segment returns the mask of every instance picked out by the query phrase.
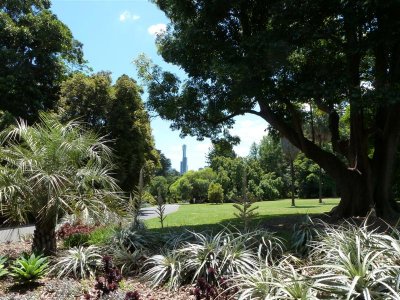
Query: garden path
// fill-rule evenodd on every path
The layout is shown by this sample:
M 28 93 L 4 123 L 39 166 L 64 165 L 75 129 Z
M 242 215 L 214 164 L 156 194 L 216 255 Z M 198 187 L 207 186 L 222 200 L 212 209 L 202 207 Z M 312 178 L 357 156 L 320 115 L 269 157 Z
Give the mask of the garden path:
M 29 226 L 21 226 L 10 228 L 0 229 L 0 243 L 9 242 L 14 242 L 18 241 L 23 237 L 27 235 L 33 234 L 35 227 L 27 225 Z M 147 207 L 141 209 L 139 215 L 139 219 L 144 220 L 155 218 L 157 217 L 157 207 Z M 175 204 L 165 204 L 165 210 L 164 214 L 166 215 L 176 211 L 179 209 L 179 205 Z

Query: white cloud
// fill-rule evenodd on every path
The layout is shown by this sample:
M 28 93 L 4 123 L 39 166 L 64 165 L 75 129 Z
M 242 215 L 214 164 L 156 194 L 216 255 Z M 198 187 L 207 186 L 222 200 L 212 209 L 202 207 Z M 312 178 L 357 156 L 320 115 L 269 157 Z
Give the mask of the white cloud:
M 148 29 L 148 33 L 151 35 L 156 36 L 165 33 L 167 28 L 166 24 L 160 23 L 159 24 L 155 24 L 150 26 Z
M 122 12 L 119 17 L 119 19 L 121 22 L 130 21 L 135 21 L 140 19 L 140 16 L 133 14 L 130 12 L 126 10 L 127 11 Z
M 230 130 L 230 134 L 239 136 L 241 140 L 240 144 L 234 147 L 235 152 L 240 156 L 247 156 L 250 151 L 250 147 L 253 142 L 258 143 L 262 140 L 261 139 L 268 133 L 264 130 L 267 128 L 268 124 L 263 120 L 261 118 L 255 117 L 246 116 L 246 117 L 237 118 L 233 129 Z

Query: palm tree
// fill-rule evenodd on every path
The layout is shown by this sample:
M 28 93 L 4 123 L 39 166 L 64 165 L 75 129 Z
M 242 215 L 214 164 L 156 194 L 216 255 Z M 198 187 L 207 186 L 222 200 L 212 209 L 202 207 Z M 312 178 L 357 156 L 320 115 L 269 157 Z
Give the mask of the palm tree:
M 41 113 L 41 123 L 29 127 L 24 121 L 18 121 L 17 125 L 3 132 L 1 136 L 0 153 L 0 210 L 11 221 L 27 222 L 29 215 L 34 218 L 35 227 L 32 250 L 36 252 L 42 252 L 46 255 L 56 254 L 56 238 L 55 231 L 58 218 L 64 213 L 88 213 L 95 217 L 100 217 L 112 207 L 116 208 L 120 202 L 119 188 L 115 180 L 110 173 L 112 152 L 106 145 L 106 140 L 89 131 L 84 130 L 78 122 L 72 121 L 64 125 L 59 122 L 55 116 L 47 113 Z

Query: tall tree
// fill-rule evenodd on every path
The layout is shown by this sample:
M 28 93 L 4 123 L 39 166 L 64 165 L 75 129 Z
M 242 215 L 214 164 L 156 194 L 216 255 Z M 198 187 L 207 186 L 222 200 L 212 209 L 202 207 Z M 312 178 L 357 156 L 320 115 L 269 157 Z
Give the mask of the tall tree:
M 59 105 L 61 118 L 65 120 L 78 119 L 84 122 L 92 129 L 102 135 L 106 135 L 112 140 L 110 144 L 115 151 L 116 156 L 115 163 L 115 175 L 122 189 L 129 193 L 138 185 L 140 170 L 144 167 L 145 182 L 159 165 L 159 155 L 155 147 L 151 132 L 150 121 L 140 96 L 141 90 L 134 80 L 125 75 L 120 76 L 112 86 L 111 74 L 104 71 L 90 75 L 76 73 L 62 84 L 61 95 Z
M 149 95 L 149 105 L 162 117 L 173 121 L 173 128 L 180 129 L 183 135 L 211 136 L 232 125 L 234 116 L 250 113 L 261 117 L 325 170 L 336 182 L 341 192 L 342 199 L 333 212 L 338 217 L 365 215 L 374 206 L 379 216 L 392 216 L 400 212 L 390 193 L 393 176 L 393 165 L 400 135 L 400 22 L 400 2 L 396 0 L 377 1 L 307 0 L 256 0 L 209 1 L 153 0 L 171 20 L 168 32 L 157 39 L 159 51 L 166 61 L 179 66 L 189 75 L 183 83 L 174 75 L 152 67 L 148 60 L 138 60 L 139 73 L 148 81 Z M 311 140 L 304 133 L 304 107 L 310 103 L 314 104 L 328 116 L 333 152 L 327 151 Z M 339 126 L 345 107 L 349 110 L 349 137 L 345 136 Z
M 74 39 L 70 30 L 50 10 L 50 0 L 6 0 L 0 2 L 0 111 L 5 111 L 16 117 L 20 117 L 31 123 L 37 120 L 39 110 L 52 109 L 57 101 L 61 82 L 64 78 L 68 65 L 83 63 L 82 45 Z

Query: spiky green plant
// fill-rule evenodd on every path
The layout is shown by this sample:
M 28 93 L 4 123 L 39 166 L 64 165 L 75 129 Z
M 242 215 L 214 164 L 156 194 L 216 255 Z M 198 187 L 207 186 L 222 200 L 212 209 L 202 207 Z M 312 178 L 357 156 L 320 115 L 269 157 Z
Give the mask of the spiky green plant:
M 11 275 L 18 281 L 22 283 L 28 283 L 36 281 L 47 274 L 49 262 L 47 257 L 42 257 L 41 255 L 37 256 L 34 253 L 29 256 L 23 255 L 17 259 L 11 267 Z
M 0 278 L 8 274 L 9 273 L 6 268 L 5 265 L 6 261 L 7 263 L 7 258 L 4 256 L 0 256 Z
M 99 248 L 95 246 L 84 247 L 80 246 L 67 250 L 66 254 L 59 259 L 52 269 L 52 272 L 56 273 L 58 278 L 65 277 L 72 275 L 75 278 L 80 279 L 84 278 L 93 277 L 97 268 L 100 265 L 102 257 L 99 253 Z
M 0 199 L 2 214 L 6 215 L 11 221 L 26 222 L 29 215 L 35 217 L 35 229 L 32 246 L 33 252 L 42 252 L 47 255 L 53 255 L 56 251 L 56 237 L 55 230 L 59 215 L 63 212 L 74 213 L 80 213 L 84 212 L 98 218 L 106 211 L 112 208 L 117 208 L 120 199 L 119 190 L 115 180 L 110 174 L 113 167 L 111 160 L 112 156 L 111 149 L 107 147 L 107 140 L 100 138 L 94 133 L 84 130 L 80 123 L 73 121 L 63 124 L 58 121 L 57 116 L 46 113 L 40 113 L 41 122 L 29 127 L 26 122 L 21 121 L 14 127 L 2 132 L 0 144 Z
M 310 249 L 310 244 L 318 234 L 318 230 L 313 220 L 307 215 L 304 221 L 300 223 L 294 225 L 291 239 L 292 245 L 292 249 L 299 254 L 303 255 L 307 254 Z
M 178 251 L 174 250 L 170 250 L 163 253 L 164 254 L 155 255 L 149 258 L 145 263 L 144 268 L 148 267 L 148 270 L 144 274 L 144 278 L 150 282 L 153 287 L 159 285 L 166 284 L 169 289 L 175 289 L 179 287 L 184 279 L 182 277 L 183 268 L 182 263 L 182 253 Z
M 237 211 L 238 212 L 233 214 L 240 219 L 243 225 L 245 230 L 249 228 L 250 222 L 259 214 L 255 211 L 259 208 L 258 207 L 253 205 L 254 204 L 247 191 L 247 176 L 245 170 L 243 175 L 242 182 L 242 195 L 233 206 Z

